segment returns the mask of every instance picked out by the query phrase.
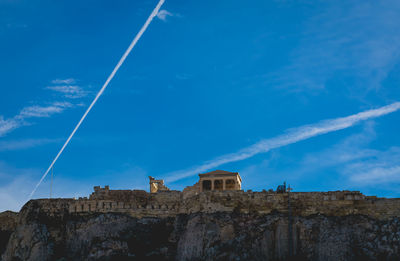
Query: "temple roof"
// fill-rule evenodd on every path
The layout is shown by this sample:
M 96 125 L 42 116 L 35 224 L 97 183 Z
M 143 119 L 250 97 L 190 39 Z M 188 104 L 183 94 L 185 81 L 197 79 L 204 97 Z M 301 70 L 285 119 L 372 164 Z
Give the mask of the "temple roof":
M 238 172 L 232 172 L 221 170 L 215 170 L 207 173 L 202 173 L 198 175 L 201 177 L 215 177 L 232 176 L 238 176 L 241 182 L 241 178 Z
M 216 170 L 206 173 L 201 173 L 201 175 L 205 175 L 208 174 L 206 175 L 211 174 L 209 175 L 216 174 L 239 174 L 236 172 L 232 172 L 221 170 Z

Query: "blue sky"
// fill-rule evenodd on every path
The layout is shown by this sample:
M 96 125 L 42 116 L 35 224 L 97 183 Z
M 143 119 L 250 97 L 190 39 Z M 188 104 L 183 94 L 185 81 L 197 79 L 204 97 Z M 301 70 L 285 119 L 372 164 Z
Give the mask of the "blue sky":
M 178 179 L 179 174 L 257 144 L 326 120 L 344 117 L 392 104 L 400 100 L 400 2 L 396 0 L 380 1 L 171 1 L 167 0 L 158 16 L 151 24 L 54 167 L 54 196 L 59 197 L 87 196 L 95 185 L 109 185 L 115 189 L 148 189 L 148 175 L 171 180 L 166 184 L 173 189 L 181 189 L 196 182 L 196 173 Z M 135 35 L 158 1 L 56 1 L 0 0 L 0 182 L 0 210 L 18 210 L 43 174 Z M 365 194 L 400 198 L 400 110 L 388 114 L 363 120 L 350 127 L 282 146 L 213 168 L 241 172 L 244 189 L 260 190 L 274 188 L 285 180 L 297 191 L 359 190 Z M 49 197 L 49 179 L 45 178 L 33 198 Z

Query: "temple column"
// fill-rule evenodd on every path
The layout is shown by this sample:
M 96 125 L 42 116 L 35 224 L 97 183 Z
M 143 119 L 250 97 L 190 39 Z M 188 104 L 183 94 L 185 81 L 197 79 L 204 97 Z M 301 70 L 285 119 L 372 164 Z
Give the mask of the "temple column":
M 211 190 L 214 191 L 214 184 L 215 180 L 213 178 L 211 181 Z
M 223 191 L 227 190 L 226 189 L 226 179 L 224 179 L 222 180 L 223 184 Z

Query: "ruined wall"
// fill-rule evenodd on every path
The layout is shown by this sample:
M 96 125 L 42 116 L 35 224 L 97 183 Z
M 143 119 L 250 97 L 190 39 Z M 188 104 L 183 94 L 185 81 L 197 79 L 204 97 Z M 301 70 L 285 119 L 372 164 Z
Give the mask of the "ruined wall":
M 82 198 L 70 202 L 68 209 L 69 213 L 101 212 L 104 213 L 112 212 L 123 213 L 128 213 L 133 216 L 137 217 L 150 216 L 164 217 L 169 216 L 176 216 L 179 212 L 179 206 L 181 202 L 181 192 L 177 191 L 164 191 L 156 193 L 149 193 L 140 190 L 126 191 L 110 190 L 108 193 L 108 197 L 93 194 L 88 198 Z
M 72 214 L 76 213 L 80 214 L 97 212 L 102 213 L 112 212 L 117 213 L 126 213 L 134 217 L 162 217 L 175 216 L 179 214 L 229 212 L 268 214 L 273 212 L 288 213 L 289 193 L 279 193 L 268 191 L 259 192 L 229 191 L 212 191 L 199 193 L 172 191 L 165 191 L 151 194 L 144 191 L 126 191 L 110 190 L 107 195 L 93 193 L 89 198 L 40 200 L 43 210 L 49 212 L 65 211 Z M 372 197 L 368 197 L 356 191 L 337 191 L 333 192 L 298 192 L 290 193 L 291 211 L 294 216 L 307 216 L 321 214 L 329 216 L 364 215 L 377 219 L 387 219 L 393 217 L 400 216 L 400 199 L 391 199 Z
M 259 192 L 229 191 L 213 191 L 194 194 L 187 194 L 177 191 L 169 191 L 150 194 L 144 191 L 108 191 L 100 189 L 88 198 L 72 199 L 51 199 L 31 200 L 17 213 L 0 213 L 0 228 L 8 229 L 6 240 L 0 246 L 0 260 L 192 260 L 287 260 L 290 254 L 293 260 L 335 261 L 340 260 L 399 260 L 400 254 L 400 199 L 389 199 L 363 196 L 361 193 L 348 191 L 279 193 L 268 191 Z M 293 217 L 288 218 L 288 206 L 289 194 Z
M 194 185 L 185 187 L 183 191 L 182 190 L 183 198 L 185 199 L 192 196 L 199 194 L 200 190 L 200 186 L 199 182 L 195 183 Z
M 302 192 L 290 193 L 291 209 L 293 216 L 308 216 L 318 214 L 330 216 L 364 215 L 378 219 L 386 219 L 400 216 L 400 199 L 391 199 L 372 197 L 367 197 L 359 192 L 345 191 L 338 191 L 334 192 Z M 288 193 L 262 192 L 223 191 L 221 192 L 208 192 L 200 193 L 183 201 L 180 211 L 182 213 L 193 213 L 198 212 L 213 213 L 221 211 L 238 211 L 242 213 L 251 213 L 268 214 L 276 211 L 282 213 L 288 213 Z

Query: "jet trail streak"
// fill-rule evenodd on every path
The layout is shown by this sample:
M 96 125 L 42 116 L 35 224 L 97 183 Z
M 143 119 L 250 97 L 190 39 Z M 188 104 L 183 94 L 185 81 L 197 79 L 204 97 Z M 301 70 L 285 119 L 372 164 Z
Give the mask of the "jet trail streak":
M 165 0 L 160 0 L 157 5 L 148 18 L 125 52 L 115 67 L 98 93 L 72 132 L 60 150 L 51 164 L 33 190 L 30 195 L 28 200 L 30 200 L 35 192 L 49 172 L 62 153 L 65 148 L 68 144 L 92 108 L 107 87 L 110 82 L 113 78 L 133 48 L 146 30 L 149 25 L 153 19 L 159 11 Z
M 400 109 L 400 102 L 396 102 L 389 105 L 376 109 L 369 110 L 345 117 L 325 120 L 315 124 L 302 126 L 297 128 L 287 130 L 286 133 L 276 137 L 262 140 L 248 147 L 242 149 L 234 153 L 226 154 L 212 160 L 204 162 L 202 165 L 196 166 L 189 169 L 174 172 L 166 174 L 165 180 L 168 182 L 173 182 L 183 178 L 198 174 L 221 165 L 246 159 L 260 153 L 264 153 L 276 148 L 282 147 L 291 144 L 327 133 L 348 128 L 362 121 L 382 116 L 396 111 Z

